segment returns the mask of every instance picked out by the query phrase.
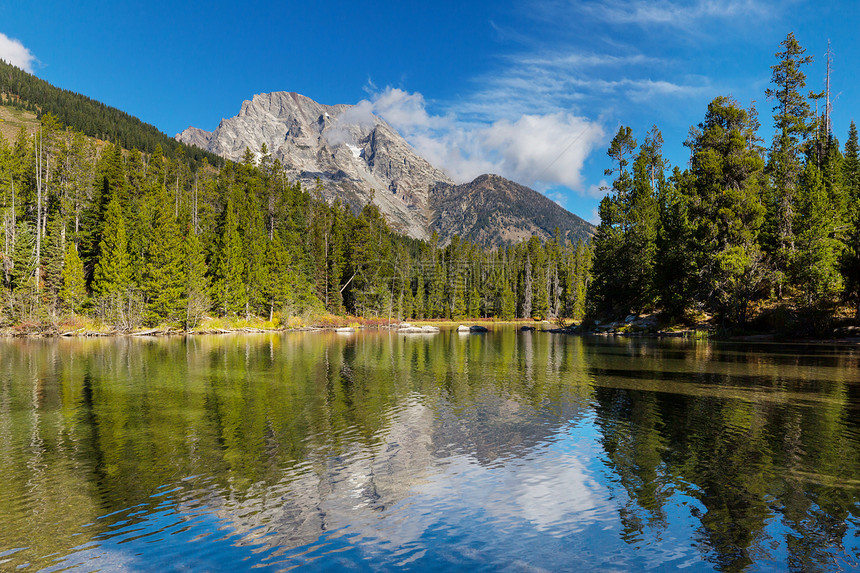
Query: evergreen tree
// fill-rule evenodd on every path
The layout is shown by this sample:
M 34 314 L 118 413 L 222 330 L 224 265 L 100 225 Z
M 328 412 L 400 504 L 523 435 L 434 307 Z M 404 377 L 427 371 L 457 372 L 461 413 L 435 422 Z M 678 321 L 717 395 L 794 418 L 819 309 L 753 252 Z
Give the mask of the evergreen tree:
M 219 237 L 215 269 L 215 296 L 217 304 L 225 315 L 237 315 L 246 311 L 247 294 L 244 282 L 244 250 L 238 224 L 236 210 L 231 197 L 224 209 Z
M 280 310 L 294 298 L 293 287 L 295 280 L 292 273 L 289 253 L 279 235 L 275 234 L 272 240 L 268 241 L 266 245 L 265 260 L 267 265 L 266 282 L 264 291 L 268 304 L 268 312 L 269 320 L 272 320 L 276 309 Z
M 118 198 L 114 195 L 107 205 L 102 236 L 99 247 L 100 256 L 94 270 L 92 285 L 92 292 L 99 297 L 106 297 L 122 292 L 131 286 L 132 272 L 129 255 L 125 221 Z
M 425 317 L 425 286 L 424 273 L 420 271 L 417 273 L 416 286 L 414 298 L 414 309 L 413 314 L 414 318 L 421 319 Z
M 516 299 L 515 294 L 511 288 L 511 284 L 509 280 L 504 280 L 503 283 L 500 295 L 500 303 L 499 316 L 506 320 L 510 320 L 516 317 Z
M 659 185 L 663 184 L 662 136 L 655 126 L 647 136 L 634 161 L 633 168 L 633 181 L 628 195 L 622 199 L 623 218 L 626 222 L 622 242 L 622 265 L 626 269 L 627 283 L 627 295 L 623 305 L 631 311 L 637 313 L 652 307 L 656 299 L 654 268 L 656 263 L 657 235 L 659 225 L 656 195 Z
M 805 56 L 805 49 L 800 46 L 793 33 L 789 33 L 782 43 L 783 50 L 777 53 L 778 63 L 771 66 L 773 87 L 766 90 L 767 97 L 775 101 L 773 118 L 775 123 L 776 131 L 770 153 L 768 168 L 773 181 L 772 195 L 768 203 L 769 211 L 768 216 L 772 221 L 773 236 L 769 248 L 778 268 L 788 270 L 795 250 L 795 233 L 793 228 L 797 187 L 802 169 L 801 154 L 802 146 L 814 127 L 808 98 L 802 92 L 806 84 L 806 77 L 802 68 L 812 62 L 812 56 Z M 783 285 L 780 281 L 779 287 L 780 293 Z
M 48 225 L 48 230 L 42 256 L 42 265 L 44 282 L 43 293 L 43 300 L 47 302 L 51 313 L 57 313 L 59 300 L 59 293 L 63 284 L 62 274 L 64 266 L 65 250 L 65 224 L 57 217 L 53 217 Z
M 241 223 L 244 249 L 245 273 L 244 283 L 247 289 L 245 314 L 247 319 L 251 314 L 261 315 L 270 313 L 271 309 L 266 296 L 266 286 L 269 281 L 267 275 L 268 269 L 265 246 L 267 242 L 262 210 L 256 201 L 249 197 L 243 210 Z
M 186 302 L 184 326 L 187 330 L 196 327 L 210 307 L 209 285 L 205 255 L 199 236 L 190 228 L 183 242 L 183 256 L 185 267 L 185 290 L 183 296 Z
M 668 183 L 660 189 L 658 198 L 660 226 L 657 237 L 657 254 L 655 266 L 655 285 L 662 308 L 672 317 L 681 317 L 695 299 L 698 272 L 697 268 L 696 251 L 693 241 L 694 222 L 690 217 L 690 207 L 692 187 L 691 176 L 676 168 Z
M 521 312 L 521 317 L 527 319 L 532 318 L 533 314 L 533 267 L 531 263 L 530 252 L 526 249 L 525 262 L 521 273 L 522 277 L 523 293 Z
M 154 223 L 145 255 L 145 266 L 142 288 L 146 306 L 146 319 L 149 324 L 154 325 L 164 322 L 184 322 L 187 317 L 185 295 L 187 286 L 186 273 L 186 262 L 184 258 L 183 241 L 179 231 L 179 226 L 174 216 L 174 209 L 162 185 L 158 198 Z
M 793 262 L 795 280 L 800 289 L 806 304 L 812 306 L 831 301 L 842 290 L 843 282 L 839 269 L 839 260 L 843 244 L 834 238 L 836 221 L 834 205 L 828 199 L 820 170 L 808 161 L 802 177 L 795 226 L 797 233 L 797 253 Z
M 451 296 L 451 313 L 450 317 L 455 320 L 461 320 L 467 317 L 467 308 L 466 293 L 465 278 L 462 273 L 454 273 L 454 287 Z
M 594 280 L 589 294 L 598 312 L 607 312 L 613 314 L 625 314 L 629 311 L 628 274 L 625 266 L 624 241 L 629 225 L 625 211 L 625 205 L 629 202 L 628 197 L 632 189 L 632 180 L 627 169 L 630 156 L 636 147 L 636 142 L 629 127 L 622 126 L 613 139 L 607 152 L 608 156 L 615 162 L 616 166 L 605 171 L 606 175 L 617 174 L 610 193 L 601 200 L 599 207 L 600 222 L 594 237 Z
M 845 246 L 841 263 L 841 268 L 844 279 L 844 293 L 846 300 L 853 304 L 856 318 L 860 319 L 860 144 L 858 144 L 858 131 L 853 120 L 850 125 L 848 141 L 846 142 L 842 169 L 847 203 L 846 220 Z
M 856 208 L 858 199 L 860 199 L 860 142 L 858 142 L 858 131 L 854 121 L 852 120 L 849 128 L 848 139 L 845 145 L 844 152 L 844 159 L 842 163 L 842 181 L 846 191 L 848 204 Z
M 467 309 L 466 314 L 469 318 L 482 318 L 481 307 L 481 296 L 475 281 L 472 281 L 472 286 L 469 292 Z
M 74 242 L 69 241 L 67 247 L 62 273 L 62 286 L 60 290 L 59 297 L 63 307 L 68 311 L 74 313 L 80 312 L 86 300 L 87 295 L 84 272 L 83 263 L 78 253 L 77 247 Z
M 764 207 L 761 200 L 764 162 L 756 145 L 755 124 L 750 113 L 739 107 L 735 101 L 721 96 L 711 102 L 704 120 L 695 131 L 689 145 L 691 149 L 691 184 L 690 213 L 694 222 L 693 239 L 699 277 L 699 299 L 728 319 L 742 323 L 746 321 L 749 302 L 759 294 L 766 278 L 765 269 L 757 240 L 764 216 Z
M 35 319 L 38 309 L 38 302 L 36 286 L 36 274 L 38 270 L 36 262 L 36 245 L 35 230 L 30 222 L 18 223 L 12 257 L 12 265 L 10 274 L 11 294 L 11 304 L 13 316 L 19 322 L 31 321 Z

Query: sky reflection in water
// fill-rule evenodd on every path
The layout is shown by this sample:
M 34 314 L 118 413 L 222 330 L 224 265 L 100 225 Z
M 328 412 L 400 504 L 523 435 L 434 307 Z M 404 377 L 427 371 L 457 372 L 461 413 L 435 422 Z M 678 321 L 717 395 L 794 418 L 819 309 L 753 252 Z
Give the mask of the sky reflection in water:
M 0 479 L 10 487 L 0 501 L 0 568 L 52 571 L 183 571 L 396 569 L 559 570 L 847 570 L 858 568 L 858 391 L 856 350 L 827 347 L 744 347 L 707 343 L 590 340 L 508 330 L 468 338 L 445 332 L 434 338 L 365 333 L 351 338 L 314 334 L 137 341 L 1 341 L 0 346 Z

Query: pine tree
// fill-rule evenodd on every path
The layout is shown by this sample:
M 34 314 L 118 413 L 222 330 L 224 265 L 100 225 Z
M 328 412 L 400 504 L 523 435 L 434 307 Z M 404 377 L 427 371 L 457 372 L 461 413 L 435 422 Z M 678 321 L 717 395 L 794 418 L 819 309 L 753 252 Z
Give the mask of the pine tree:
M 516 298 L 515 294 L 511 288 L 511 284 L 509 280 L 504 280 L 500 296 L 500 308 L 499 313 L 502 318 L 508 320 L 515 318 L 516 312 Z
M 636 147 L 636 142 L 629 127 L 621 127 L 611 143 L 607 155 L 618 165 L 605 171 L 606 175 L 617 174 L 610 193 L 601 200 L 599 207 L 600 222 L 594 237 L 594 280 L 589 295 L 598 313 L 625 314 L 629 311 L 628 277 L 625 265 L 624 241 L 629 224 L 625 208 L 632 189 L 632 180 L 627 167 L 631 156 Z
M 59 293 L 59 297 L 64 309 L 72 313 L 76 313 L 80 312 L 86 301 L 87 296 L 83 263 L 78 253 L 77 247 L 73 241 L 69 241 L 66 250 L 62 272 L 62 286 Z
M 680 318 L 696 299 L 697 272 L 696 249 L 693 240 L 694 223 L 690 217 L 691 194 L 693 190 L 690 172 L 683 173 L 677 167 L 667 184 L 660 189 L 658 197 L 660 226 L 657 237 L 657 253 L 655 265 L 655 286 L 662 309 L 671 317 Z
M 54 313 L 58 311 L 59 293 L 63 285 L 62 272 L 64 267 L 65 249 L 65 224 L 55 216 L 48 224 L 48 230 L 42 254 L 42 264 L 44 281 L 43 292 L 43 299 L 48 303 L 50 311 Z
M 481 300 L 481 296 L 477 286 L 476 281 L 472 281 L 472 286 L 469 292 L 467 310 L 466 315 L 471 318 L 482 318 L 481 307 L 482 309 Z
M 129 258 L 125 219 L 118 199 L 115 194 L 107 205 L 103 230 L 99 248 L 100 256 L 94 270 L 92 285 L 93 293 L 100 297 L 106 297 L 122 292 L 131 287 L 132 272 Z
M 797 252 L 793 261 L 795 282 L 799 286 L 805 302 L 809 307 L 829 302 L 842 290 L 843 280 L 839 270 L 839 260 L 843 244 L 834 238 L 836 221 L 833 204 L 829 201 L 820 170 L 809 161 L 802 176 L 798 200 L 798 212 L 796 216 L 795 227 L 797 231 Z
M 413 314 L 414 318 L 421 319 L 425 317 L 425 310 L 426 306 L 425 301 L 425 287 L 424 272 L 419 271 L 417 275 L 416 284 L 416 288 L 414 298 L 414 309 Z
M 690 214 L 694 223 L 693 238 L 699 282 L 698 300 L 703 301 L 727 319 L 743 324 L 746 320 L 749 302 L 758 295 L 766 279 L 765 268 L 757 240 L 764 216 L 764 207 L 761 200 L 764 162 L 756 145 L 755 124 L 750 113 L 739 107 L 734 100 L 721 96 L 711 102 L 704 120 L 689 142 L 691 151 Z
M 265 293 L 265 285 L 269 282 L 267 277 L 268 269 L 265 258 L 266 254 L 265 247 L 267 241 L 261 209 L 258 203 L 249 196 L 246 201 L 246 206 L 243 210 L 241 224 L 243 237 L 245 269 L 244 281 L 247 289 L 245 314 L 247 319 L 251 314 L 261 315 L 270 313 L 271 309 Z
M 664 184 L 662 148 L 662 136 L 655 125 L 645 139 L 634 161 L 633 168 L 633 181 L 629 193 L 623 200 L 622 206 L 626 227 L 622 241 L 623 264 L 627 275 L 627 294 L 624 304 L 627 310 L 637 313 L 652 307 L 656 300 L 655 271 L 657 248 L 657 236 L 659 224 L 656 195 L 659 187 Z
M 264 291 L 268 305 L 269 320 L 273 320 L 274 312 L 286 306 L 294 298 L 293 287 L 295 280 L 291 267 L 291 262 L 289 253 L 279 235 L 275 233 L 272 240 L 266 242 L 265 261 L 267 265 L 266 282 Z
M 778 63 L 771 66 L 773 87 L 766 90 L 767 98 L 776 101 L 773 115 L 776 131 L 770 153 L 768 168 L 773 181 L 772 196 L 768 204 L 773 234 L 770 250 L 776 265 L 780 270 L 788 270 L 795 251 L 795 233 L 793 228 L 797 187 L 802 170 L 801 155 L 802 145 L 814 128 L 809 102 L 802 92 L 806 84 L 806 77 L 802 68 L 812 62 L 812 56 L 804 56 L 805 51 L 790 32 L 782 43 L 783 51 L 777 53 Z M 779 286 L 781 294 L 782 286 L 780 282 Z
M 406 280 L 403 284 L 403 319 L 410 319 L 415 317 L 415 301 L 412 290 L 411 280 Z
M 845 145 L 844 152 L 844 159 L 842 165 L 842 180 L 846 191 L 848 203 L 856 208 L 858 206 L 857 201 L 860 200 L 860 142 L 858 142 L 858 131 L 854 121 L 852 120 L 849 128 L 848 139 Z
M 218 243 L 215 269 L 215 296 L 217 304 L 225 315 L 238 315 L 246 311 L 247 295 L 244 280 L 244 251 L 238 225 L 236 210 L 231 198 L 225 206 Z
M 531 263 L 530 252 L 526 249 L 525 262 L 522 271 L 522 276 L 523 292 L 521 317 L 527 319 L 532 318 L 533 314 L 532 303 L 533 305 L 533 267 Z
M 36 263 L 36 245 L 35 230 L 30 222 L 23 222 L 18 224 L 12 257 L 13 261 L 10 276 L 12 309 L 14 318 L 20 322 L 35 320 L 38 305 L 36 286 L 36 274 L 38 270 Z
M 183 244 L 186 283 L 185 284 L 184 298 L 186 302 L 184 325 L 185 329 L 189 330 L 197 326 L 210 307 L 209 286 L 205 256 L 199 236 L 190 228 L 185 237 Z
M 850 125 L 848 141 L 846 143 L 842 168 L 847 202 L 846 217 L 845 249 L 843 253 L 841 264 L 842 273 L 844 278 L 844 294 L 846 299 L 854 305 L 855 315 L 860 320 L 860 147 L 856 125 L 852 120 Z
M 452 300 L 451 305 L 451 318 L 455 320 L 461 320 L 467 317 L 466 289 L 465 286 L 465 278 L 462 273 L 454 273 L 454 285 L 453 292 L 451 296 Z
M 179 231 L 179 226 L 174 217 L 174 209 L 163 186 L 158 194 L 155 217 L 145 255 L 145 267 L 142 288 L 146 306 L 146 320 L 151 326 L 164 322 L 172 323 L 185 320 L 186 301 L 184 297 L 186 289 L 186 266 L 183 249 L 183 241 Z

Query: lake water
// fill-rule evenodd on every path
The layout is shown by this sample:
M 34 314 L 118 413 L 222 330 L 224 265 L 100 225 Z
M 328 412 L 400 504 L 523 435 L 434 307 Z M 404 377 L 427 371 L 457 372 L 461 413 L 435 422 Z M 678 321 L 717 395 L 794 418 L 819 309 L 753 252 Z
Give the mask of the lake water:
M 848 346 L 713 343 L 705 341 L 583 338 L 503 328 L 486 334 L 301 333 L 152 339 L 0 340 L 0 571 L 280 571 L 298 567 L 311 570 L 662 571 L 828 571 L 860 569 L 860 349 Z

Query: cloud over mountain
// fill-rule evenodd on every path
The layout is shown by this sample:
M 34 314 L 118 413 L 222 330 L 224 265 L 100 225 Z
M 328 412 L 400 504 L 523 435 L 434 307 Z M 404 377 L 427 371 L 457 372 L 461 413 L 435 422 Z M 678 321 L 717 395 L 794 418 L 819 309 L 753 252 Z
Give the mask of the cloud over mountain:
M 565 112 L 526 114 L 514 119 L 501 118 L 489 123 L 459 119 L 455 114 L 435 115 L 429 113 L 423 95 L 416 92 L 410 93 L 398 88 L 388 87 L 355 106 L 370 109 L 397 129 L 419 153 L 433 164 L 442 167 L 456 182 L 466 182 L 483 173 L 496 173 L 539 189 L 545 189 L 555 185 L 562 185 L 575 190 L 583 187 L 582 168 L 585 160 L 595 147 L 603 142 L 606 132 L 599 123 Z

